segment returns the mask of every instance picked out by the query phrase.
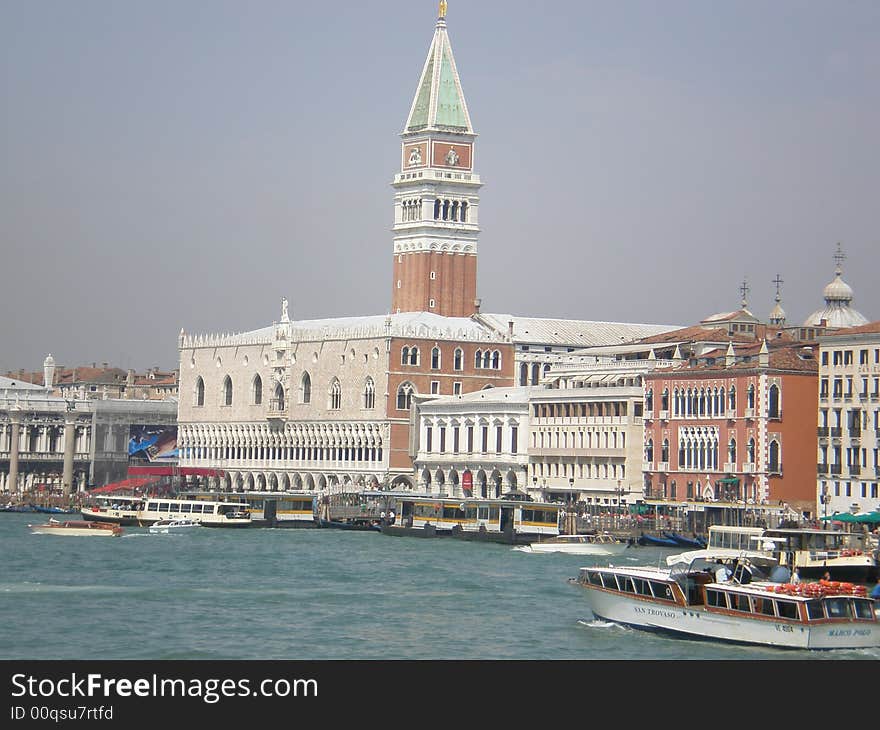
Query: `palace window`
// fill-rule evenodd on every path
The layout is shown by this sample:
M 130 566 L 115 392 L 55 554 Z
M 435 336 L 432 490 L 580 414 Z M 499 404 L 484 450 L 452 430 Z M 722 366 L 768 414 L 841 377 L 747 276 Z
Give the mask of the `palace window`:
M 441 361 L 441 350 L 437 347 L 433 347 L 431 354 L 431 369 L 439 369 Z
M 200 377 L 198 377 L 196 382 L 195 391 L 195 406 L 204 406 L 205 392 L 205 387 L 203 379 Z
M 459 371 L 463 370 L 463 352 L 461 348 L 456 348 L 454 352 L 454 370 Z
M 412 384 L 408 382 L 405 382 L 400 385 L 397 391 L 396 406 L 398 410 L 409 410 L 411 405 L 414 388 Z
M 372 378 L 368 377 L 365 383 L 363 395 L 364 399 L 364 409 L 373 409 L 375 406 L 375 386 Z
M 227 375 L 224 380 L 223 389 L 223 404 L 227 406 L 231 406 L 233 398 L 233 389 L 231 377 Z
M 342 391 L 340 381 L 335 377 L 331 382 L 329 393 L 329 410 L 339 410 L 341 406 Z
M 262 382 L 261 378 L 258 374 L 254 376 L 253 383 L 253 405 L 261 405 L 262 401 Z
M 309 404 L 311 399 L 311 380 L 308 372 L 304 372 L 301 380 L 300 393 L 300 402 L 304 404 Z

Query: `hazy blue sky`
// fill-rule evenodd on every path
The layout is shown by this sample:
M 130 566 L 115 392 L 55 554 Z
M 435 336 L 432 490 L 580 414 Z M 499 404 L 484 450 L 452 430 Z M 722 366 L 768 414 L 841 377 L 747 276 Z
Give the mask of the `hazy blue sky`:
M 433 0 L 394 0 L 356 3 L 241 1 L 0 0 L 0 308 L 0 368 L 39 368 L 47 352 L 66 365 L 104 360 L 123 367 L 176 366 L 178 332 L 242 331 L 267 325 L 280 314 L 280 298 L 287 295 L 294 318 L 386 313 L 391 303 L 392 179 L 399 162 L 399 139 L 434 29 L 437 5 Z M 449 0 L 449 33 L 477 133 L 476 171 L 482 175 L 479 282 L 484 311 L 569 318 L 685 324 L 738 306 L 740 282 L 749 279 L 751 311 L 765 319 L 773 305 L 773 278 L 780 272 L 788 321 L 799 323 L 822 304 L 821 289 L 832 279 L 835 242 L 845 246 L 844 278 L 855 289 L 855 307 L 871 320 L 880 319 L 880 291 L 876 279 L 880 175 L 880 2 L 624 0 L 620 2 Z

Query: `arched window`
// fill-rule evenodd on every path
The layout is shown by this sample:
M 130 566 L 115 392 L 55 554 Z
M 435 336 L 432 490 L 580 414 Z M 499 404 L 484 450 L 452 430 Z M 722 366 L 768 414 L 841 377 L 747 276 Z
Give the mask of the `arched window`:
M 736 405 L 736 390 L 735 386 L 731 385 L 728 395 L 728 402 L 730 411 L 732 415 L 735 415 Z
M 747 395 L 747 403 L 746 407 L 750 409 L 754 409 L 755 405 L 755 389 L 753 384 L 750 384 L 748 388 Z
M 399 386 L 397 393 L 396 406 L 398 410 L 409 410 L 411 405 L 414 389 L 411 383 L 405 382 Z
M 729 454 L 729 459 L 730 463 L 735 464 L 737 457 L 737 444 L 735 438 L 731 437 L 728 448 Z
M 474 367 L 477 369 L 481 368 L 482 364 L 482 352 L 479 348 L 475 353 L 475 362 Z
M 301 380 L 300 393 L 300 401 L 304 404 L 309 404 L 311 400 L 311 380 L 308 372 L 304 372 Z
M 460 222 L 467 222 L 467 216 L 468 204 L 465 200 L 461 203 L 460 214 Z
M 283 387 L 281 383 L 277 383 L 274 390 L 274 396 L 272 400 L 272 406 L 275 410 L 284 411 L 285 407 L 285 396 Z
M 463 352 L 461 348 L 456 348 L 454 352 L 454 370 L 459 371 L 463 370 Z
M 434 347 L 431 352 L 431 369 L 439 369 L 441 362 L 441 353 L 439 347 Z
M 203 379 L 199 376 L 197 379 L 195 387 L 195 406 L 204 406 L 205 394 L 205 387 Z
M 254 375 L 252 392 L 254 405 L 262 405 L 262 382 L 261 378 L 259 374 Z
M 522 363 L 520 373 L 520 380 L 519 384 L 522 386 L 528 385 L 529 372 L 527 363 Z
M 440 199 L 436 199 L 434 203 L 434 219 L 439 221 L 440 217 L 441 203 Z
M 496 350 L 492 354 L 492 369 L 499 370 L 500 368 L 500 351 Z
M 410 365 L 419 365 L 420 361 L 420 355 L 418 347 L 412 347 L 410 350 Z
M 540 367 L 539 363 L 533 363 L 531 371 L 531 385 L 538 385 L 540 378 Z
M 668 388 L 664 388 L 661 397 L 661 410 L 665 411 L 669 411 L 669 392 Z
M 653 439 L 649 438 L 646 445 L 645 452 L 645 460 L 649 463 L 653 462 Z
M 329 394 L 329 409 L 334 410 L 339 410 L 341 406 L 342 390 L 340 382 L 337 378 L 333 378 L 330 385 Z
M 233 397 L 233 389 L 231 377 L 227 375 L 224 380 L 223 387 L 223 404 L 227 406 L 231 406 Z
M 373 409 L 375 406 L 375 387 L 373 379 L 371 377 L 367 377 L 364 388 L 364 409 Z
M 487 350 L 483 352 L 482 364 L 482 368 L 486 369 L 490 369 L 490 361 L 491 355 L 490 351 Z
M 750 438 L 747 447 L 747 451 L 748 463 L 754 464 L 755 460 L 755 442 L 754 438 Z
M 770 418 L 780 418 L 779 397 L 780 393 L 778 385 L 774 384 L 770 386 L 768 396 L 768 414 Z
M 401 365 L 409 365 L 409 347 L 404 347 L 401 352 Z
M 781 471 L 779 441 L 774 440 L 770 442 L 768 453 L 768 471 L 772 473 L 780 473 Z
M 646 393 L 644 407 L 646 411 L 653 411 L 653 389 L 648 389 Z
M 661 462 L 668 463 L 669 459 L 669 443 L 668 439 L 664 439 L 662 446 L 661 455 Z

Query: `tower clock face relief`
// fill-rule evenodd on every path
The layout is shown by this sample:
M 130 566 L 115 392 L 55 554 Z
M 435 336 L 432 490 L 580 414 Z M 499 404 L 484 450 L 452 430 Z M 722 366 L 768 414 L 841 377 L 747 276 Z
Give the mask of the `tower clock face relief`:
M 437 167 L 454 168 L 468 170 L 472 170 L 472 146 L 469 142 L 460 144 L 445 142 L 433 142 L 432 150 L 432 166 Z
M 421 142 L 417 143 L 409 144 L 404 145 L 403 152 L 403 169 L 423 168 L 427 166 L 428 157 L 427 152 L 427 142 Z

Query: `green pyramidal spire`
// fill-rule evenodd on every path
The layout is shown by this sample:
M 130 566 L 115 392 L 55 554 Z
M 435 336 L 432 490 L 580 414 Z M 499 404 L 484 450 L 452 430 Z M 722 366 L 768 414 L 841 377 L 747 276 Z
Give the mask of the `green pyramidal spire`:
M 437 22 L 433 38 L 404 131 L 413 132 L 428 130 L 450 131 L 474 134 L 461 85 L 447 31 L 445 16 L 445 7 L 441 7 L 441 15 Z

